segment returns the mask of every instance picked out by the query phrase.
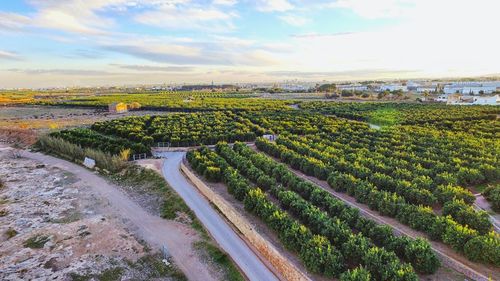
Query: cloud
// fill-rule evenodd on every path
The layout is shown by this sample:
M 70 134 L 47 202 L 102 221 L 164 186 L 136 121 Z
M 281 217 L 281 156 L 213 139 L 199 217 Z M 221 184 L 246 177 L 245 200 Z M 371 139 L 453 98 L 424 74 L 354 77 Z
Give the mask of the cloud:
M 154 26 L 166 29 L 187 30 L 191 29 L 200 30 L 208 30 L 212 32 L 226 32 L 235 28 L 232 22 L 233 18 L 237 17 L 236 13 L 232 12 L 227 12 L 214 7 L 175 5 L 165 5 L 157 9 L 144 12 L 134 17 L 134 20 L 142 24 Z
M 351 10 L 358 15 L 370 19 L 383 18 L 404 17 L 411 13 L 416 3 L 416 0 L 379 0 L 375 1 L 371 0 L 338 0 L 326 6 L 333 8 L 338 8 L 347 9 Z
M 309 23 L 310 21 L 308 18 L 302 17 L 296 15 L 290 14 L 285 15 L 279 16 L 280 19 L 286 23 L 290 25 L 300 27 L 305 25 Z
M 135 65 L 113 64 L 109 64 L 112 66 L 124 69 L 139 71 L 143 71 L 148 72 L 152 71 L 157 72 L 189 72 L 195 69 L 194 67 L 186 66 L 168 66 L 146 65 Z
M 12 60 L 16 61 L 17 60 L 21 60 L 21 59 L 17 53 L 5 51 L 0 50 L 0 60 Z
M 20 73 L 31 75 L 65 75 L 70 75 L 81 76 L 79 75 L 88 76 L 92 76 L 115 75 L 119 75 L 116 73 L 112 73 L 105 71 L 94 70 L 72 69 L 23 69 L 13 68 L 6 71 Z
M 0 12 L 0 30 L 13 31 L 18 31 L 24 28 L 29 23 L 30 19 L 29 17 L 22 15 L 14 13 L 12 13 Z
M 207 65 L 208 64 L 230 64 L 227 59 L 213 57 L 206 55 L 202 55 L 198 49 L 182 46 L 176 46 L 172 45 L 168 46 L 152 46 L 135 44 L 137 45 L 106 45 L 102 47 L 109 51 L 126 54 L 139 58 L 154 62 L 158 62 L 176 64 L 184 65 L 189 64 Z
M 337 80 L 346 78 L 351 79 L 375 77 L 397 77 L 403 75 L 414 75 L 420 72 L 417 70 L 401 70 L 379 69 L 356 69 L 358 70 L 336 71 L 290 71 L 286 70 L 280 71 L 274 71 L 266 72 L 266 74 L 273 76 L 287 77 L 291 77 L 303 79 L 305 78 L 328 79 L 332 79 Z
M 319 33 L 314 33 L 296 34 L 292 34 L 291 37 L 296 38 L 311 38 L 309 39 L 316 38 L 324 38 L 340 36 L 349 35 L 355 34 L 355 32 L 339 32 L 337 33 L 327 33 L 323 34 Z
M 293 5 L 287 0 L 256 0 L 256 7 L 258 11 L 265 12 L 285 12 L 294 9 L 294 5 Z
M 102 1 L 92 0 L 87 1 L 81 0 L 67 0 L 63 1 L 51 0 L 31 0 L 29 2 L 38 10 L 32 17 L 32 24 L 37 27 L 59 30 L 67 32 L 88 35 L 103 35 L 108 33 L 108 29 L 114 26 L 114 21 L 107 17 L 101 16 L 97 13 L 115 5 L 124 5 L 131 0 L 100 0 Z
M 237 4 L 238 1 L 236 0 L 214 0 L 213 3 L 215 5 L 232 6 L 236 4 Z
M 261 47 L 256 41 L 216 35 L 204 40 L 197 40 L 186 38 L 179 39 L 174 38 L 147 36 L 139 37 L 123 37 L 119 40 L 110 40 L 100 43 L 102 49 L 113 52 L 127 55 L 157 63 L 184 65 L 241 66 L 267 66 L 277 63 L 273 51 L 263 46 Z M 120 42 L 120 44 L 113 43 L 115 41 Z

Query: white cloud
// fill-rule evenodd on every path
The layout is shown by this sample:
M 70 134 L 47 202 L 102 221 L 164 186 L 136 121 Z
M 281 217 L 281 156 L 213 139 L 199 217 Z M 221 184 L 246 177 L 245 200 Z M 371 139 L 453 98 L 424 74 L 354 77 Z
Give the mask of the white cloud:
M 6 60 L 21 60 L 21 59 L 18 54 L 13 52 L 5 51 L 0 50 L 0 61 L 1 59 Z
M 402 17 L 410 13 L 415 4 L 416 0 L 379 0 L 375 1 L 371 0 L 339 0 L 327 5 L 331 8 L 337 8 L 350 9 L 355 13 L 363 17 L 372 19 L 377 18 Z
M 172 5 L 166 5 L 154 10 L 145 12 L 138 15 L 134 18 L 136 21 L 143 24 L 155 26 L 167 29 L 197 29 L 223 32 L 235 28 L 231 21 L 231 20 L 237 16 L 234 12 L 226 12 L 213 7 L 192 7 Z
M 238 3 L 238 1 L 236 0 L 214 0 L 213 3 L 215 5 L 232 6 Z
M 1 12 L 0 13 L 0 30 L 15 31 L 21 30 L 22 29 L 29 23 L 30 19 L 30 18 L 25 16 L 13 13 Z
M 288 11 L 293 9 L 295 7 L 287 0 L 256 0 L 257 10 L 263 12 L 283 12 Z
M 311 21 L 307 18 L 291 14 L 287 14 L 285 15 L 279 16 L 280 19 L 286 23 L 290 25 L 300 27 L 305 25 L 309 23 Z

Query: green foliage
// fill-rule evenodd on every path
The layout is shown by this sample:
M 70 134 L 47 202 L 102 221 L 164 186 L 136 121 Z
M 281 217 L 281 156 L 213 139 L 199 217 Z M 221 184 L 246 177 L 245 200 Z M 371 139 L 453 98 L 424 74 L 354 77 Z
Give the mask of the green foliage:
M 483 193 L 484 197 L 490 202 L 493 210 L 497 212 L 500 212 L 500 184 L 495 184 L 497 185 L 491 185 L 487 187 L 486 188 Z
M 85 149 L 80 146 L 58 138 L 57 138 L 44 135 L 39 137 L 36 146 L 40 149 L 50 154 L 54 154 L 74 162 L 81 163 L 85 157 L 93 158 L 96 162 L 96 166 L 102 169 L 113 172 L 121 171 L 127 165 L 117 156 L 113 156 L 104 152 L 97 150 L 87 148 Z
M 42 235 L 40 234 L 31 237 L 24 242 L 24 247 L 35 249 L 43 248 L 46 243 L 50 240 L 50 237 L 46 235 Z
M 213 262 L 219 267 L 223 269 L 224 276 L 223 280 L 234 281 L 244 281 L 245 279 L 241 274 L 228 255 L 217 247 L 205 241 L 200 241 L 195 243 L 195 247 L 205 252 L 209 259 Z
M 52 137 L 62 139 L 71 143 L 75 143 L 84 148 L 90 148 L 103 151 L 115 155 L 119 155 L 123 150 L 130 149 L 132 154 L 136 154 L 143 153 L 150 154 L 150 151 L 147 146 L 151 143 L 140 143 L 132 142 L 122 138 L 106 136 L 89 129 L 76 128 L 78 129 L 64 130 L 58 132 L 54 132 L 49 135 Z
M 457 222 L 468 226 L 473 229 L 477 230 L 481 234 L 485 234 L 489 232 L 493 228 L 488 215 L 485 211 L 476 211 L 473 207 L 468 205 L 462 200 L 454 200 L 446 203 L 443 207 L 443 215 L 445 216 L 450 215 Z
M 9 239 L 17 235 L 19 233 L 14 229 L 9 227 L 6 231 L 5 233 L 7 237 L 7 239 Z
M 365 268 L 361 267 L 357 267 L 352 270 L 349 270 L 341 275 L 339 280 L 342 281 L 368 281 L 372 280 L 371 278 L 371 274 Z
M 500 266 L 500 240 L 497 233 L 493 232 L 493 231 L 484 236 L 479 236 L 471 239 L 465 244 L 464 249 L 465 254 L 470 260 L 475 261 L 492 264 L 496 266 Z

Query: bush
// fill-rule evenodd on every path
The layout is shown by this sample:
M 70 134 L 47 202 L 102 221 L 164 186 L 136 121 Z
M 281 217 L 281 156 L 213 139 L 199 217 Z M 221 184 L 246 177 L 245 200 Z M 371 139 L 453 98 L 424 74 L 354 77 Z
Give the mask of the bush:
M 206 168 L 203 174 L 205 178 L 209 181 L 214 182 L 220 182 L 221 180 L 221 169 L 218 167 L 216 167 L 210 166 Z
M 477 261 L 485 263 L 489 263 L 496 266 L 500 266 L 500 240 L 498 236 L 495 232 L 491 232 L 484 236 L 479 236 L 469 240 L 464 247 L 464 252 L 467 257 L 468 258 L 473 261 Z
M 24 243 L 24 247 L 30 248 L 34 249 L 43 248 L 46 243 L 50 240 L 50 237 L 45 235 L 37 235 L 27 239 Z
M 486 188 L 483 193 L 485 197 L 491 204 L 492 209 L 497 212 L 500 212 L 500 184 L 496 184 L 498 185 L 491 185 Z
M 464 225 L 467 225 L 473 229 L 477 230 L 479 233 L 484 234 L 488 233 L 492 228 L 492 223 L 490 222 L 488 214 L 484 211 L 477 211 L 472 207 L 468 205 L 462 200 L 454 200 L 446 203 L 443 207 L 443 215 L 445 216 L 449 215 L 455 219 L 455 221 Z
M 45 135 L 40 137 L 35 145 L 40 149 L 50 154 L 50 153 L 55 154 L 61 157 L 77 163 L 82 163 L 85 157 L 93 158 L 96 162 L 96 166 L 102 169 L 113 172 L 118 172 L 127 166 L 127 163 L 122 160 L 119 156 L 113 156 L 98 150 L 90 149 L 89 148 L 85 149 L 79 146 L 64 140 Z
M 357 267 L 352 270 L 349 270 L 341 275 L 339 280 L 342 281 L 368 281 L 372 280 L 371 278 L 371 274 L 365 268 L 361 267 Z

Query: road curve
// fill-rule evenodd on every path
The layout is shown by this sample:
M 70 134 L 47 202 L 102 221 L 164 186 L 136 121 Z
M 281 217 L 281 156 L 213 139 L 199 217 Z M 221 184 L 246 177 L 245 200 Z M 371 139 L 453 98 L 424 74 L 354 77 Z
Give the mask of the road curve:
M 249 280 L 266 281 L 278 280 L 276 276 L 272 273 L 249 247 L 235 232 L 221 216 L 218 212 L 211 207 L 209 203 L 185 177 L 180 170 L 180 165 L 186 152 L 165 152 L 157 154 L 166 158 L 162 169 L 164 177 L 169 184 L 183 199 L 186 203 L 194 212 L 198 218 L 217 242 L 231 257 L 243 272 Z

